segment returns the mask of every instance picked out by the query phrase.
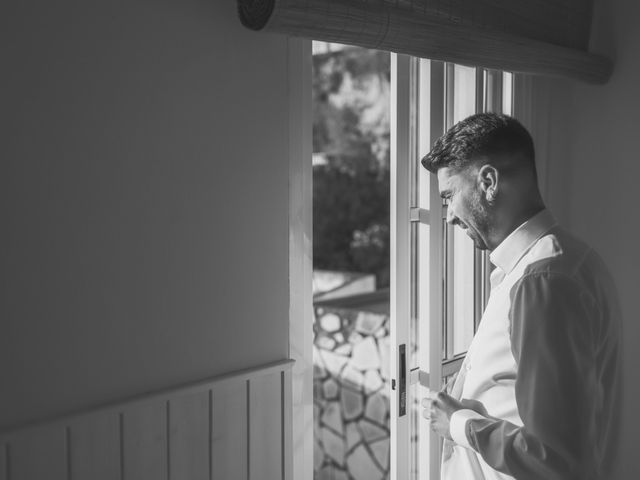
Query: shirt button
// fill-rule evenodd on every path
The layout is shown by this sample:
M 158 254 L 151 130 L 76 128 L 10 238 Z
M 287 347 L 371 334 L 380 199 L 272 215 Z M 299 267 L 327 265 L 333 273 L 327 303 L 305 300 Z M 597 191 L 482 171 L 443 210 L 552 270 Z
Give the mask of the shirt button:
M 469 363 L 467 363 L 465 368 L 466 368 L 467 371 L 471 370 L 471 364 Z

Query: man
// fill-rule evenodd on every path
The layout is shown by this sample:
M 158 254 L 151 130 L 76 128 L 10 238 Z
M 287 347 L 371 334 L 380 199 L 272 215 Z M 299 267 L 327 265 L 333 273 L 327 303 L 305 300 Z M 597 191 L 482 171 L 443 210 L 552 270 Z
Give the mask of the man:
M 446 480 L 503 479 L 606 479 L 616 445 L 620 378 L 620 319 L 614 286 L 598 254 L 557 225 L 551 213 L 546 210 L 538 188 L 532 139 L 522 124 L 505 115 L 482 113 L 463 120 L 437 140 L 431 152 L 421 161 L 424 167 L 437 174 L 440 194 L 447 202 L 447 222 L 464 229 L 477 248 L 490 251 L 492 265 L 490 300 L 450 394 L 441 391 L 436 398 L 422 401 L 433 430 L 444 438 L 442 478 Z

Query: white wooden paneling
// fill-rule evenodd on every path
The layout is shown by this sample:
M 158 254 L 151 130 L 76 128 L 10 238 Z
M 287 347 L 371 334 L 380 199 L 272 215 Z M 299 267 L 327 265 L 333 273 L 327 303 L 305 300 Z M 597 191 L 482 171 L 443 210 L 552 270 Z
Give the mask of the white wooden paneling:
M 292 459 L 293 451 L 293 415 L 289 415 L 285 413 L 283 420 L 283 443 L 282 443 L 284 451 L 283 480 L 294 480 L 294 467 Z M 283 412 L 292 412 L 292 375 L 290 371 L 285 371 L 283 374 Z
M 8 480 L 8 467 L 7 448 L 7 444 L 0 442 L 0 480 Z
M 210 444 L 210 427 L 209 392 L 201 392 L 199 393 L 176 397 L 169 402 L 169 427 L 170 479 L 209 480 Z
M 292 398 L 291 360 L 285 360 L 148 395 L 27 427 L 0 432 L 0 480 L 249 480 L 249 468 L 253 469 L 252 480 L 283 480 L 283 469 L 289 473 L 285 480 L 291 480 L 292 416 Z M 282 453 L 285 441 L 288 448 L 286 458 Z
M 283 480 L 282 463 L 283 444 L 282 431 L 282 382 L 280 373 L 274 373 L 251 379 L 249 383 L 249 447 L 250 456 L 249 463 L 250 480 Z
M 247 480 L 248 471 L 248 456 L 247 393 L 247 380 L 225 383 L 213 391 L 212 446 L 212 456 L 213 480 Z
M 121 471 L 120 454 L 120 424 L 119 415 L 115 412 L 108 412 L 83 417 L 74 422 L 70 429 L 70 444 L 71 476 L 72 480 L 120 480 Z
M 16 435 L 11 442 L 11 480 L 67 480 L 67 463 L 66 430 L 60 426 L 46 427 L 29 429 Z
M 130 407 L 123 412 L 122 431 L 122 447 L 124 480 L 168 480 L 167 443 L 167 402 L 158 400 L 150 403 L 144 403 Z

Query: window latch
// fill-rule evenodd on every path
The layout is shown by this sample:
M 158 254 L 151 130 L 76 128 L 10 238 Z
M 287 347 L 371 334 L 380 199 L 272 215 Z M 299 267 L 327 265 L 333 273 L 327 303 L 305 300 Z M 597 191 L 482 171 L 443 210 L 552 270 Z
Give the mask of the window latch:
M 406 415 L 406 402 L 407 396 L 406 392 L 407 380 L 406 357 L 406 344 L 401 344 L 399 347 L 399 367 L 398 398 L 399 411 L 398 413 L 399 417 Z

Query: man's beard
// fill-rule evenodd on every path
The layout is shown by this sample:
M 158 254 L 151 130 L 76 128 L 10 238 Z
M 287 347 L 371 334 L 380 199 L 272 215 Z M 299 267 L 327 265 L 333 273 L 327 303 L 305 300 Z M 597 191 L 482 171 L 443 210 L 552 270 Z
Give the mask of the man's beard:
M 489 221 L 489 213 L 487 209 L 488 205 L 480 192 L 476 192 L 472 201 L 469 206 L 470 215 L 473 220 L 474 228 L 467 227 L 468 235 L 472 240 L 476 249 L 483 250 L 488 250 L 489 248 L 485 240 L 490 230 Z

